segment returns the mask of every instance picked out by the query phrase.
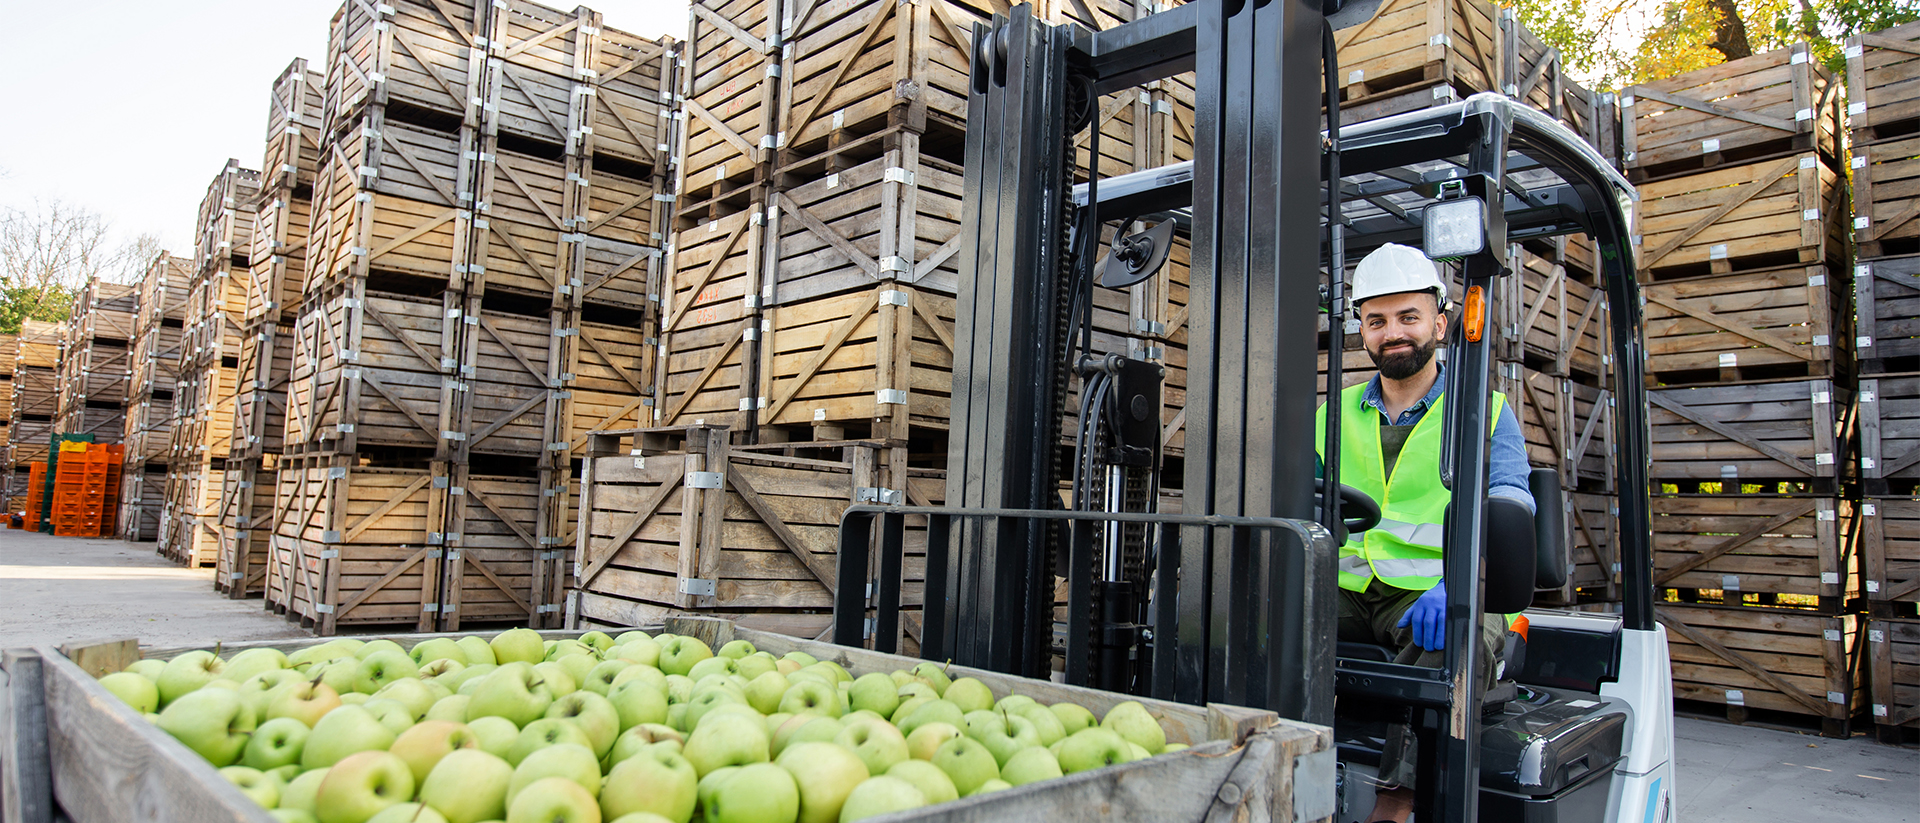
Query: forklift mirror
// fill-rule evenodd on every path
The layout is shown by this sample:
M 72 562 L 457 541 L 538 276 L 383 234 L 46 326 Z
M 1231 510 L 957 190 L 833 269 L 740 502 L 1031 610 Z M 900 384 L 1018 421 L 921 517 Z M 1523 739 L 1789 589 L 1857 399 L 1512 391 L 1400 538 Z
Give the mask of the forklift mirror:
M 1427 257 L 1436 260 L 1451 260 L 1479 253 L 1486 248 L 1486 202 L 1477 196 L 1449 199 L 1431 203 L 1422 210 L 1423 246 Z
M 1505 614 L 1523 611 L 1532 604 L 1538 563 L 1535 517 L 1524 504 L 1511 498 L 1490 496 L 1486 500 L 1485 550 L 1483 555 L 1484 611 L 1490 614 Z

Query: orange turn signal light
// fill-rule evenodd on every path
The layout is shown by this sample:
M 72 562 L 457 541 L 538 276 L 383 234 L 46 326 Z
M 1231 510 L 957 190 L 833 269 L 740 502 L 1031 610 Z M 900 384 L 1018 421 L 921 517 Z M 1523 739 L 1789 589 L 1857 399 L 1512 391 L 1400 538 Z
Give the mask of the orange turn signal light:
M 1463 317 L 1464 333 L 1467 341 L 1476 343 L 1481 341 L 1484 332 L 1486 308 L 1484 289 L 1480 286 L 1473 286 L 1468 288 L 1465 300 Z

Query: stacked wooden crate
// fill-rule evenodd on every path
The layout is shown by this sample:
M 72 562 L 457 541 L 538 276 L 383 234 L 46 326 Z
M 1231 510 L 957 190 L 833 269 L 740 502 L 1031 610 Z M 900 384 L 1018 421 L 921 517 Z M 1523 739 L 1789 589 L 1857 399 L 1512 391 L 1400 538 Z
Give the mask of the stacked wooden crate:
M 60 364 L 66 335 L 65 324 L 26 319 L 15 341 L 10 403 L 9 436 L 6 446 L 4 469 L 9 491 L 10 506 L 17 508 L 25 498 L 31 462 L 47 462 L 51 439 L 56 432 L 55 421 L 59 407 Z
M 89 281 L 78 296 L 66 326 L 65 351 L 61 362 L 55 427 L 61 433 L 94 435 L 94 443 L 118 442 L 123 435 L 126 402 L 132 370 L 132 348 L 138 304 L 136 285 L 108 283 L 95 278 Z
M 165 557 L 191 567 L 216 564 L 224 526 L 218 515 L 218 502 L 226 468 L 234 410 L 241 326 L 246 302 L 246 280 L 254 228 L 254 213 L 247 207 L 259 193 L 261 175 L 229 159 L 210 184 L 198 212 L 195 268 L 185 305 L 180 374 L 175 399 L 166 495 L 157 550 Z
M 17 350 L 17 336 L 12 334 L 0 334 L 0 459 L 4 459 L 6 446 L 11 442 L 14 362 Z M 10 471 L 0 477 L 0 514 L 13 511 L 15 490 L 17 485 Z
M 242 206 L 253 214 L 236 369 L 236 389 L 226 462 L 217 510 L 222 539 L 215 564 L 215 587 L 234 599 L 264 594 L 278 462 L 283 450 L 287 388 L 293 352 L 293 322 L 304 299 L 305 276 L 314 183 L 321 157 L 323 74 L 309 70 L 305 59 L 295 59 L 276 80 L 271 91 L 260 186 L 256 198 Z
M 161 252 L 149 264 L 138 287 L 138 311 L 135 318 L 125 425 L 122 439 L 126 447 L 120 499 L 119 536 L 130 542 L 158 541 L 166 496 L 168 461 L 171 454 L 175 396 L 181 381 L 181 359 L 186 304 L 193 278 L 191 260 Z
M 1861 591 L 1854 561 L 1861 523 L 1859 506 L 1846 495 L 1858 442 L 1853 387 L 1855 341 L 1841 274 L 1846 271 L 1848 202 L 1842 167 L 1841 85 L 1799 44 L 1622 91 L 1624 158 L 1641 195 L 1635 232 L 1645 308 L 1652 456 L 1655 583 L 1665 596 L 1656 613 L 1671 635 L 1675 697 L 1724 706 L 1735 720 L 1758 708 L 1816 718 L 1827 734 L 1845 734 L 1865 695 L 1861 682 L 1862 621 L 1845 609 Z
M 333 18 L 302 302 L 293 318 L 293 349 L 265 581 L 268 605 L 325 633 L 354 624 L 405 623 L 424 629 L 457 629 L 463 620 L 558 625 L 564 545 L 570 543 L 573 451 L 593 428 L 641 423 L 652 382 L 650 328 L 671 165 L 673 46 L 610 29 L 590 8 L 564 12 L 525 2 L 348 4 Z
M 1920 23 L 1850 38 L 1845 47 L 1851 95 L 1849 106 L 1854 192 L 1853 235 L 1859 257 L 1854 268 L 1855 330 L 1859 367 L 1861 567 L 1863 583 L 1873 695 L 1870 714 L 1883 741 L 1911 742 L 1920 730 L 1920 598 L 1920 468 L 1920 344 L 1920 256 L 1920 166 L 1920 95 L 1914 88 L 1920 74 Z

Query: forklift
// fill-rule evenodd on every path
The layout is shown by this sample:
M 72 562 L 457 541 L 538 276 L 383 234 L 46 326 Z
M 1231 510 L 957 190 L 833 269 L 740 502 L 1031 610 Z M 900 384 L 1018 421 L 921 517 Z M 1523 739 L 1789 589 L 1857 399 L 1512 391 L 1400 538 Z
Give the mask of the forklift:
M 945 506 L 854 505 L 841 520 L 833 642 L 897 651 L 906 521 L 925 522 L 926 578 L 920 657 L 1183 703 L 1249 705 L 1336 730 L 1335 820 L 1366 823 L 1385 723 L 1411 722 L 1418 753 L 1415 821 L 1669 821 L 1673 791 L 1671 688 L 1666 633 L 1654 620 L 1642 315 L 1628 224 L 1635 193 L 1623 177 L 1569 129 L 1511 99 L 1492 94 L 1352 126 L 1340 123 L 1333 31 L 1367 20 L 1379 0 L 1195 0 L 1099 33 L 1044 23 L 1023 4 L 974 28 Z M 1446 350 L 1442 480 L 1455 494 L 1445 525 L 1446 661 L 1438 670 L 1392 663 L 1389 650 L 1335 641 L 1338 546 L 1379 522 L 1378 504 L 1340 482 L 1338 414 L 1316 443 L 1316 357 L 1327 355 L 1329 397 L 1340 391 L 1345 258 L 1394 241 L 1458 265 L 1466 299 Z M 1611 322 L 1621 604 L 1618 614 L 1530 609 L 1535 591 L 1564 583 L 1568 559 L 1558 474 L 1537 469 L 1530 480 L 1539 511 L 1486 495 L 1494 342 L 1509 330 L 1489 322 L 1509 243 L 1585 233 L 1597 247 Z M 1161 366 L 1128 353 L 1095 350 L 1091 320 L 1094 286 L 1125 287 L 1154 274 L 1178 237 L 1191 244 L 1184 460 L 1161 454 Z M 1191 71 L 1196 85 L 1194 160 L 1107 179 L 1077 167 L 1076 137 L 1093 123 L 1100 96 Z M 1526 635 L 1510 634 L 1496 683 L 1474 682 L 1481 615 L 1525 612 Z M 1055 576 L 1067 580 L 1067 620 L 1055 625 Z M 1181 513 L 1160 512 L 1161 487 L 1181 489 Z M 1321 312 L 1332 318 L 1326 352 L 1318 339 Z

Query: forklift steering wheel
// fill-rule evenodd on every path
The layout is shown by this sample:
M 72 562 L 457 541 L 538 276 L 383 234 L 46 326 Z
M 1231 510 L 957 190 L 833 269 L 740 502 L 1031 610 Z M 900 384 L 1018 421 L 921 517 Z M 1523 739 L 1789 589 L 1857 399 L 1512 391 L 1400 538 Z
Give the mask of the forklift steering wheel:
M 1368 495 L 1342 483 L 1338 491 L 1344 526 L 1349 534 L 1361 533 L 1376 527 L 1382 518 L 1381 510 L 1377 502 Z M 1323 501 L 1326 493 L 1326 482 L 1324 478 L 1315 478 L 1316 495 Z

